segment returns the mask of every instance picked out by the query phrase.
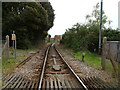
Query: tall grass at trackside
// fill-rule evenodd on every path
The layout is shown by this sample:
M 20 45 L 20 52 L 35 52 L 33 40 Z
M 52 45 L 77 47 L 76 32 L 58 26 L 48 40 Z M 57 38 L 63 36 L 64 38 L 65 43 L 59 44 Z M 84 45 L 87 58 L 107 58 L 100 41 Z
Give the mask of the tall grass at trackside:
M 6 74 L 11 74 L 14 70 L 17 65 L 25 59 L 28 57 L 25 55 L 29 54 L 29 52 L 33 51 L 37 51 L 36 47 L 35 49 L 31 49 L 25 50 L 17 49 L 16 51 L 17 55 L 16 58 L 18 59 L 14 59 L 14 54 L 13 56 L 14 50 L 10 49 L 10 58 L 6 60 L 7 59 L 3 59 L 2 62 L 2 72 Z
M 82 54 L 85 53 L 85 57 L 84 60 L 85 62 L 84 63 L 88 65 L 97 69 L 101 69 L 101 57 L 95 54 L 90 52 L 91 51 L 79 51 L 81 52 L 74 53 L 73 56 L 78 59 L 81 60 L 82 60 Z M 110 61 L 111 60 L 106 60 L 106 67 L 105 71 L 112 73 L 114 72 L 112 65 Z M 119 65 L 114 62 L 116 66 L 116 70 L 117 69 L 117 65 Z
M 20 61 L 13 59 L 14 58 L 10 58 L 7 60 L 2 60 L 2 72 L 8 74 L 12 73 L 15 67 Z
M 0 89 L 2 86 L 2 81 L 0 81 Z

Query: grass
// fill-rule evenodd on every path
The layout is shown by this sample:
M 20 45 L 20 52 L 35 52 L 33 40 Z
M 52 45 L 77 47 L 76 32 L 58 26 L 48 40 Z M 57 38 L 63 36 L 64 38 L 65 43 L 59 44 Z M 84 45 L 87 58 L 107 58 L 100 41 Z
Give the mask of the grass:
M 13 54 L 14 50 L 10 49 L 10 58 L 8 59 L 4 59 L 3 57 L 2 62 L 2 72 L 5 74 L 9 74 L 13 73 L 14 70 L 16 66 L 26 58 L 28 57 L 26 56 L 29 52 L 38 50 L 35 48 L 33 49 L 24 50 L 18 49 L 15 51 L 17 52 L 16 56 L 17 54 L 16 58 L 18 59 L 14 59 L 14 55 Z
M 16 66 L 17 66 L 20 61 L 18 60 L 16 60 L 12 58 L 11 58 L 7 60 L 4 59 L 2 62 L 2 72 L 6 74 L 11 74 Z
M 33 49 L 26 49 L 28 50 L 17 49 L 16 52 L 20 53 L 24 53 L 22 54 L 26 53 L 25 54 L 30 52 L 31 51 L 35 51 L 39 49 L 35 48 Z M 14 50 L 12 49 L 10 49 L 10 53 L 14 53 Z
M 73 56 L 78 59 L 82 60 L 82 54 L 85 53 L 85 59 L 84 57 L 85 64 L 86 64 L 97 69 L 101 69 L 101 57 L 95 54 L 88 51 L 79 51 L 81 52 L 74 53 Z M 111 62 L 108 60 L 106 60 L 106 67 L 105 71 L 107 71 L 109 73 L 113 73 L 114 72 Z M 115 64 L 116 66 L 117 69 L 117 64 Z M 115 62 L 114 61 L 114 63 L 115 63 Z
M 2 87 L 2 81 L 0 81 L 0 87 Z
M 85 53 L 85 55 L 84 60 L 86 64 L 94 67 L 99 68 L 101 62 L 100 61 L 101 58 L 100 57 L 96 57 L 95 54 L 92 53 L 88 51 L 79 51 L 81 52 L 74 53 L 74 57 L 78 59 L 82 60 L 82 54 Z

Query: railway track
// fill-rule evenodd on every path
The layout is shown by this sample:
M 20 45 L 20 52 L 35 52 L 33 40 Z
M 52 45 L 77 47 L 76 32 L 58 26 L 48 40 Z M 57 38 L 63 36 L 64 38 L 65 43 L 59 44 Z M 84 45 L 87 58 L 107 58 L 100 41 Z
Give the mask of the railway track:
M 3 80 L 5 83 L 2 88 L 2 90 L 6 90 L 6 88 L 12 88 L 13 90 L 16 89 L 20 88 L 24 89 L 39 90 L 72 90 L 92 90 L 101 89 L 101 90 L 105 89 L 116 88 L 111 85 L 111 84 L 103 82 L 102 80 L 97 77 L 82 78 L 77 76 L 77 75 L 74 71 L 66 61 L 59 51 L 57 49 L 54 44 L 52 44 L 48 46 L 42 55 L 44 55 L 43 62 L 41 67 L 36 67 L 41 69 L 39 71 L 40 73 L 38 79 L 38 81 L 28 80 L 21 75 L 12 74 L 12 75 L 4 77 Z M 23 65 L 25 61 L 26 62 L 25 60 L 23 63 Z M 19 66 L 20 67 L 22 64 Z M 37 51 L 36 53 L 38 53 Z
M 85 84 L 84 84 L 73 70 L 68 64 L 59 52 L 55 47 L 53 43 L 51 46 L 49 46 L 46 52 L 45 58 L 42 71 L 40 80 L 39 85 L 39 89 L 61 89 L 59 90 L 64 89 L 76 89 L 80 88 L 78 89 L 88 90 L 88 89 Z
M 21 67 L 23 65 L 27 62 L 34 56 L 38 53 L 40 52 L 38 51 L 37 51 L 31 55 L 24 60 L 20 63 L 17 65 L 17 68 Z

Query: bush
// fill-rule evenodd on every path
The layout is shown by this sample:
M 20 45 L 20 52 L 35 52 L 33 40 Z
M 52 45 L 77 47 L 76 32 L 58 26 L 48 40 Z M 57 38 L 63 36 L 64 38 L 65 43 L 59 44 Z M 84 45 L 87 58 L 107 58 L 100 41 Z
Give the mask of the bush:
M 99 38 L 99 25 L 89 25 L 89 26 L 81 24 L 77 24 L 72 27 L 73 28 L 67 29 L 67 30 L 63 36 L 62 41 L 61 39 L 61 43 L 65 45 L 65 46 L 74 50 L 77 51 L 85 50 L 86 49 L 92 52 L 98 52 Z M 102 35 L 103 33 L 102 38 L 106 36 L 108 39 L 109 40 L 115 41 L 116 40 L 120 40 L 120 31 L 116 30 L 109 29 L 105 29 L 104 31 L 103 29 Z
M 113 30 L 109 28 L 105 30 L 104 31 L 103 35 L 106 36 L 109 41 L 120 41 L 120 31 L 116 30 Z
M 16 43 L 18 44 L 17 48 L 22 49 L 27 49 L 32 47 L 31 42 L 29 40 L 25 39 L 24 40 L 20 40 Z

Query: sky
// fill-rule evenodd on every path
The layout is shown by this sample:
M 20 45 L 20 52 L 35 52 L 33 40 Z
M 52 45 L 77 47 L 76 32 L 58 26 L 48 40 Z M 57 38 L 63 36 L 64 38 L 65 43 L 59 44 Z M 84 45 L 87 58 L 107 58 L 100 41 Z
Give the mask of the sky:
M 55 11 L 54 10 L 55 15 L 54 26 L 50 29 L 48 33 L 53 37 L 55 36 L 53 35 L 61 35 L 65 33 L 66 29 L 71 28 L 74 24 L 79 23 L 85 23 L 85 17 L 88 13 L 89 15 L 91 14 L 93 10 L 93 6 L 94 6 L 99 2 L 100 4 L 101 0 L 49 0 L 49 2 L 50 2 L 52 6 Z M 104 10 L 106 15 L 107 15 L 109 20 L 112 20 L 111 27 L 115 29 L 118 28 L 118 3 L 120 0 L 103 0 L 103 10 Z

